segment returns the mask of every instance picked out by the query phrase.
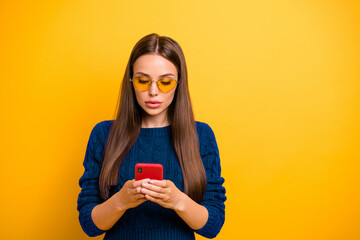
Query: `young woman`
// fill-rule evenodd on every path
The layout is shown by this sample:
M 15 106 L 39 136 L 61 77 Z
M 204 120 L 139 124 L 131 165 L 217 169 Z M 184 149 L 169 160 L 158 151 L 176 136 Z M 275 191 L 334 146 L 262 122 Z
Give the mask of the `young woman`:
M 221 171 L 218 147 L 212 129 L 205 123 L 194 121 L 193 113 L 189 94 L 186 63 L 182 50 L 177 42 L 168 37 L 151 34 L 142 38 L 132 50 L 122 83 L 119 106 L 116 119 L 97 123 L 91 133 L 87 147 L 84 162 L 85 171 L 79 182 L 81 189 L 78 199 L 79 222 L 88 236 L 95 236 L 106 233 L 104 239 L 172 239 L 195 239 L 194 232 L 209 238 L 215 237 L 223 226 L 225 215 L 225 189 L 223 185 L 224 180 L 221 176 Z M 134 181 L 135 163 L 158 163 L 163 165 L 164 180 L 145 179 Z

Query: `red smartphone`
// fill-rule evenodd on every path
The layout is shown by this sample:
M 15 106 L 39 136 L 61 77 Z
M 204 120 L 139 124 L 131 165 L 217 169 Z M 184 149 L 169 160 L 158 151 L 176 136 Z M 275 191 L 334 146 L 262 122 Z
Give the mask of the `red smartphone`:
M 163 180 L 163 167 L 161 164 L 145 163 L 137 163 L 135 166 L 135 181 L 143 179 L 148 178 L 156 180 Z

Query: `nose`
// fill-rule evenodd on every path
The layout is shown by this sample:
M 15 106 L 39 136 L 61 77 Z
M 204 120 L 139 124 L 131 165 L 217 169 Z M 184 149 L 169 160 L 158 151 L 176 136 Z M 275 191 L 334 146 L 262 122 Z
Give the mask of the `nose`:
M 149 95 L 152 96 L 157 96 L 159 91 L 158 87 L 157 86 L 156 82 L 152 82 L 149 89 Z

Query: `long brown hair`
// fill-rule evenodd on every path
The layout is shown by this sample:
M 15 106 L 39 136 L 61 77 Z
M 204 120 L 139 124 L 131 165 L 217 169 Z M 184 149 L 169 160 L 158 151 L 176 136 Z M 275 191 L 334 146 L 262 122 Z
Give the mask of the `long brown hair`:
M 171 38 L 153 33 L 144 37 L 137 42 L 132 51 L 126 68 L 120 92 L 120 99 L 118 103 L 117 114 L 116 118 L 111 127 L 105 148 L 104 156 L 99 181 L 100 195 L 103 200 L 108 199 L 110 186 L 118 184 L 118 177 L 119 169 L 126 156 L 137 140 L 141 127 L 142 114 L 143 110 L 136 101 L 134 90 L 130 80 L 133 75 L 133 65 L 137 58 L 145 54 L 157 54 L 171 61 L 176 67 L 178 71 L 178 84 L 173 100 L 168 109 L 168 118 L 171 126 L 172 136 L 172 143 L 181 166 L 183 174 L 184 184 L 184 192 L 195 201 L 199 202 L 202 200 L 206 187 L 206 175 L 199 150 L 199 144 L 189 92 L 188 86 L 187 71 L 184 54 L 179 44 Z

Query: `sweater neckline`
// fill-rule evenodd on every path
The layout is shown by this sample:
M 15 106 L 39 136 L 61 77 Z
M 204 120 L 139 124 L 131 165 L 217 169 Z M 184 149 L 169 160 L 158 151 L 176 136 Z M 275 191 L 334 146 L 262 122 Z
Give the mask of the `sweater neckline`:
M 141 128 L 140 131 L 139 135 L 142 136 L 162 136 L 169 135 L 169 134 L 171 131 L 171 126 L 169 125 L 164 127 L 148 128 Z

